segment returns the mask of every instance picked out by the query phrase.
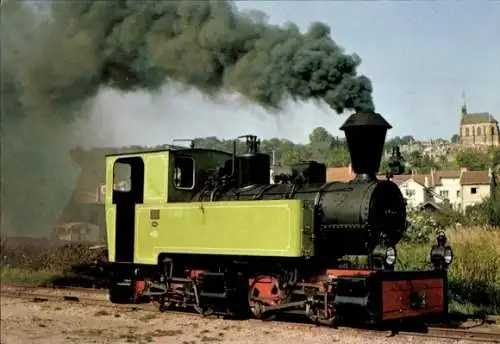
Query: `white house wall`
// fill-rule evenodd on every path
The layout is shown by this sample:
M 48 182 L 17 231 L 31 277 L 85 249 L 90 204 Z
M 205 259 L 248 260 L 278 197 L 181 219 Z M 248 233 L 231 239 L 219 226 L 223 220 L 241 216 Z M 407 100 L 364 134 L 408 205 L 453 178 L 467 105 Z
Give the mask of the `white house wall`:
M 468 207 L 482 202 L 486 198 L 490 196 L 490 185 L 484 185 L 477 184 L 475 185 L 462 185 L 461 190 L 463 200 L 462 201 L 462 209 L 464 210 Z M 475 193 L 474 191 L 475 188 Z
M 425 187 L 411 179 L 408 180 L 399 185 L 399 187 L 407 203 L 409 209 L 415 208 L 424 203 L 430 201 L 437 203 L 442 203 L 444 199 L 448 199 L 451 205 L 455 210 L 464 211 L 468 207 L 482 202 L 486 198 L 490 196 L 490 186 L 485 184 L 465 185 L 460 185 L 460 180 L 457 178 L 441 178 L 441 185 L 431 188 L 432 192 L 426 192 Z
M 462 188 L 460 184 L 460 178 L 441 178 L 441 185 L 439 185 L 434 188 L 434 192 L 438 197 L 434 197 L 436 203 L 440 203 L 444 201 L 444 199 L 448 199 L 451 205 L 454 209 L 459 210 L 461 206 L 462 200 Z
M 412 178 L 400 184 L 399 187 L 403 195 L 406 200 L 408 208 L 414 208 L 426 201 L 426 194 L 424 186 L 416 182 Z

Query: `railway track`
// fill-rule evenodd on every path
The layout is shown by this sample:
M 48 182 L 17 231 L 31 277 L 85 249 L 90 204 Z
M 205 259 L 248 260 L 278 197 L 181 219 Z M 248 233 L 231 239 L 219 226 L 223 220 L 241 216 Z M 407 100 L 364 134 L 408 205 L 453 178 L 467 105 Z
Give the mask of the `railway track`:
M 109 302 L 107 290 L 102 289 L 57 287 L 49 288 L 20 285 L 2 285 L 0 291 L 0 295 L 4 297 L 28 299 L 34 302 L 51 302 L 49 301 L 69 302 L 83 305 L 94 305 L 124 311 L 142 311 L 159 313 L 158 307 L 152 303 L 148 303 L 128 305 L 113 304 Z M 500 343 L 500 328 L 495 331 L 487 331 L 481 330 L 481 326 L 471 328 L 456 328 L 428 327 L 426 333 L 412 332 L 398 332 L 397 335 L 406 336 L 422 337 L 474 341 L 484 343 Z M 345 331 L 351 331 L 354 333 L 365 333 L 370 335 L 383 336 L 387 336 L 389 331 L 378 331 L 362 329 L 340 328 L 336 330 Z M 272 325 L 310 328 L 317 325 L 306 323 L 286 322 L 274 321 Z M 199 314 L 179 311 L 169 311 L 169 314 L 176 314 L 186 316 L 194 316 L 199 317 Z M 500 323 L 500 317 L 489 317 L 489 323 Z M 261 320 L 249 319 L 248 322 L 255 322 Z M 396 335 L 391 332 L 391 336 Z

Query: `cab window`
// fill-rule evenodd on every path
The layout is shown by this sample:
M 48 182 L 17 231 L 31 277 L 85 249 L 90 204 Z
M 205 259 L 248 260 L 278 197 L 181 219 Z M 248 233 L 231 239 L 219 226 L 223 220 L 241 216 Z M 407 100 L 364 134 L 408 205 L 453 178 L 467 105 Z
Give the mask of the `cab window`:
M 173 178 L 174 185 L 179 189 L 193 189 L 195 182 L 195 164 L 194 160 L 190 157 L 176 157 L 174 161 Z
M 118 162 L 114 164 L 113 178 L 114 176 L 113 185 L 113 191 L 129 192 L 131 189 L 131 166 L 127 163 L 122 163 Z

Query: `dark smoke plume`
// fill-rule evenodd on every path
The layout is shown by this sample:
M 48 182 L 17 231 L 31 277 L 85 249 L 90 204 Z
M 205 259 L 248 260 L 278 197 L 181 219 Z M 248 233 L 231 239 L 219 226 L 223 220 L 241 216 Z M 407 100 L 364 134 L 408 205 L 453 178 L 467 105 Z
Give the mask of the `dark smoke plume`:
M 2 7 L 1 39 L 2 47 L 2 112 L 2 213 L 17 213 L 9 219 L 11 223 L 37 223 L 42 213 L 49 207 L 58 208 L 49 199 L 68 198 L 68 190 L 74 181 L 64 177 L 70 165 L 68 153 L 74 122 L 85 115 L 85 107 L 104 85 L 127 91 L 145 89 L 153 92 L 172 81 L 196 88 L 209 96 L 222 92 L 235 92 L 270 110 L 279 110 L 285 99 L 302 100 L 316 99 L 325 102 L 339 114 L 347 109 L 373 111 L 372 86 L 368 78 L 357 75 L 356 70 L 361 61 L 357 55 L 348 55 L 330 38 L 330 27 L 321 23 L 313 23 L 305 34 L 293 24 L 280 27 L 267 24 L 259 14 L 241 14 L 229 1 L 144 1 L 140 0 L 72 1 L 48 1 L 40 7 L 47 12 L 36 11 L 14 0 L 8 0 Z

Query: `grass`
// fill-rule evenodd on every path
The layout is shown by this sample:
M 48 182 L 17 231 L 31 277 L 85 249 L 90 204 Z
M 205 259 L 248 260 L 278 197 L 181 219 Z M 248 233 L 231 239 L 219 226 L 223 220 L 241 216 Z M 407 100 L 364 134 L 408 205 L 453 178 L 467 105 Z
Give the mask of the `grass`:
M 447 236 L 454 253 L 454 258 L 449 271 L 449 283 L 450 311 L 456 311 L 464 313 L 472 313 L 480 311 L 484 311 L 490 314 L 500 314 L 500 230 L 480 227 L 468 227 L 470 228 L 452 229 L 447 230 Z M 399 270 L 416 269 L 424 269 L 431 268 L 429 260 L 429 254 L 431 246 L 434 242 L 427 244 L 401 243 L 398 246 L 399 262 Z
M 25 284 L 43 286 L 51 285 L 66 286 L 91 287 L 106 287 L 108 280 L 108 274 L 106 270 L 104 252 L 97 250 L 90 250 L 86 247 L 81 245 L 73 245 L 54 247 L 44 247 L 29 245 L 10 247 L 2 245 L 0 265 L 1 271 L 1 282 L 7 284 Z
M 23 268 L 15 267 L 2 267 L 0 273 L 0 279 L 2 283 L 19 284 L 34 285 L 39 286 L 43 286 L 51 284 L 54 276 L 59 275 L 63 275 L 62 271 L 57 272 L 52 270 L 35 270 Z
M 454 252 L 454 259 L 449 271 L 449 281 L 450 311 L 469 314 L 480 312 L 486 312 L 490 314 L 500 314 L 500 230 L 495 230 L 479 227 L 470 227 L 459 229 L 448 229 L 447 235 Z M 104 287 L 107 282 L 107 275 L 105 269 L 95 262 L 100 259 L 99 253 L 79 246 L 75 247 L 63 247 L 40 250 L 31 248 L 8 250 L 2 248 L 1 273 L 1 283 L 23 283 L 35 285 L 45 285 L 49 284 Z M 402 242 L 398 245 L 398 270 L 428 269 L 432 268 L 429 261 L 429 253 L 435 239 L 433 236 L 432 242 L 423 244 Z

